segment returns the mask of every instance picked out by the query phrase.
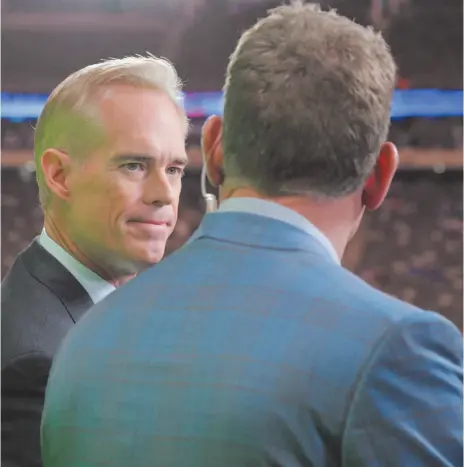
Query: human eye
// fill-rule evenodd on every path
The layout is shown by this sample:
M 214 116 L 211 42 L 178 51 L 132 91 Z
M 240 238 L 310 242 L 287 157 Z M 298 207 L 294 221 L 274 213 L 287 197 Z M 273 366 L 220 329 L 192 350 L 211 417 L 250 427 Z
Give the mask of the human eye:
M 167 168 L 167 173 L 170 175 L 178 176 L 183 177 L 184 173 L 184 169 L 180 167 L 173 166 Z
M 145 170 L 145 167 L 143 163 L 139 162 L 127 162 L 120 167 L 128 172 L 134 173 L 137 172 L 141 172 Z

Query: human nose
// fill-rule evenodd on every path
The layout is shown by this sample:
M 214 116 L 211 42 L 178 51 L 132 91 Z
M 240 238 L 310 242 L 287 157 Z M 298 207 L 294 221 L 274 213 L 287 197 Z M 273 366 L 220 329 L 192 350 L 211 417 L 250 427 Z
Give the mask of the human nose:
M 175 195 L 173 187 L 168 175 L 167 175 L 165 171 L 157 170 L 151 176 L 146 179 L 144 194 L 144 202 L 147 204 L 153 204 L 161 206 L 173 204 Z

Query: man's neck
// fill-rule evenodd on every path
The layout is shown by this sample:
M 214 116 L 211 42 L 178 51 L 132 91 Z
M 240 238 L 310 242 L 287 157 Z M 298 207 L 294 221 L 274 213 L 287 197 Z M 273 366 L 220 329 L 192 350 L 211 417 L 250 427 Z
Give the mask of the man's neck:
M 133 278 L 137 274 L 123 275 L 118 275 L 113 273 L 107 268 L 103 267 L 95 262 L 87 255 L 80 250 L 66 233 L 65 231 L 59 228 L 57 222 L 52 218 L 48 216 L 45 216 L 44 227 L 47 234 L 53 241 L 67 252 L 83 265 L 98 275 L 102 278 L 116 287 L 118 287 L 124 284 Z
M 261 199 L 279 204 L 298 213 L 310 222 L 325 235 L 332 244 L 340 259 L 343 257 L 346 247 L 354 232 L 357 226 L 355 221 L 356 217 L 352 200 L 348 199 L 339 199 L 335 200 L 327 199 L 315 199 L 308 196 L 290 196 L 268 197 L 262 195 L 251 188 L 246 188 L 228 189 L 224 187 L 220 191 L 220 200 L 224 201 L 227 199 L 247 197 Z

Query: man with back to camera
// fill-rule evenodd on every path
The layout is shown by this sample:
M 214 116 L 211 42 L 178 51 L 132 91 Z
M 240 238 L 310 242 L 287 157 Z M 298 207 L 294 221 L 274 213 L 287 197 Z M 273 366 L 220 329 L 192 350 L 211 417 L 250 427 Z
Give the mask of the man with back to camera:
M 376 290 L 340 266 L 340 260 L 366 209 L 377 209 L 385 198 L 399 161 L 395 146 L 386 141 L 396 68 L 389 50 L 381 35 L 332 13 L 299 2 L 275 9 L 242 36 L 227 68 L 224 118 L 212 117 L 204 126 L 203 146 L 209 180 L 220 189 L 220 210 L 207 215 L 190 243 L 101 302 L 70 332 L 54 363 L 47 391 L 41 433 L 44 467 L 94 467 L 103 465 L 149 467 L 341 466 L 455 467 L 462 464 L 462 337 L 456 328 L 439 314 L 419 309 Z M 112 322 L 111 334 L 101 323 Z
M 88 309 L 138 273 L 162 258 L 167 240 L 176 222 L 182 175 L 186 162 L 185 141 L 187 122 L 183 111 L 177 102 L 181 87 L 175 69 L 167 61 L 150 56 L 105 61 L 85 68 L 71 75 L 53 91 L 38 121 L 35 136 L 35 153 L 39 193 L 44 212 L 44 230 L 17 259 L 2 285 L 2 467 L 33 467 L 41 465 L 40 446 L 40 423 L 46 383 L 53 356 L 63 337 Z

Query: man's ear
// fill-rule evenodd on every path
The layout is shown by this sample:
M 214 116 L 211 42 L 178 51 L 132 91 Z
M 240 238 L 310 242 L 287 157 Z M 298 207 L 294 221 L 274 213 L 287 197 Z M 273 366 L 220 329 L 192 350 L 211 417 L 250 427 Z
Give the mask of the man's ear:
M 392 142 L 385 142 L 381 147 L 377 161 L 373 170 L 363 189 L 362 200 L 366 208 L 370 210 L 375 210 L 379 208 L 387 195 L 392 181 L 398 167 L 399 159 L 397 148 Z
M 215 187 L 219 187 L 224 182 L 223 165 L 223 156 L 221 139 L 222 137 L 222 119 L 217 116 L 211 116 L 204 124 L 202 130 L 202 144 L 203 162 L 206 166 L 206 173 L 211 184 Z
M 69 155 L 66 153 L 56 149 L 50 148 L 43 153 L 41 160 L 41 167 L 44 179 L 48 189 L 58 197 L 65 201 L 69 199 L 69 177 L 71 165 L 71 161 Z

